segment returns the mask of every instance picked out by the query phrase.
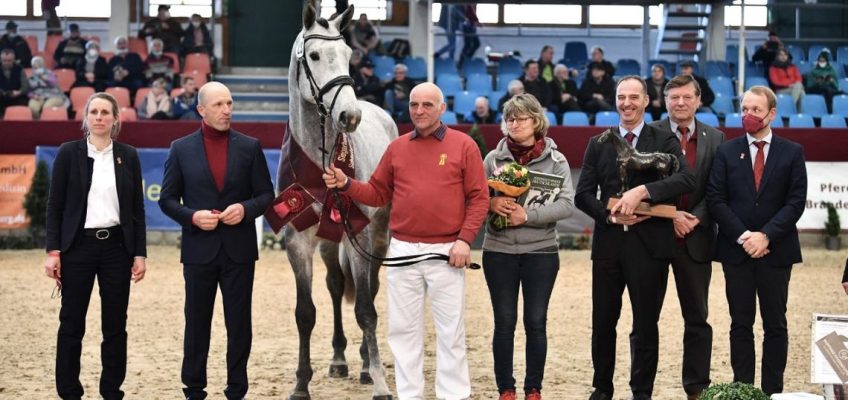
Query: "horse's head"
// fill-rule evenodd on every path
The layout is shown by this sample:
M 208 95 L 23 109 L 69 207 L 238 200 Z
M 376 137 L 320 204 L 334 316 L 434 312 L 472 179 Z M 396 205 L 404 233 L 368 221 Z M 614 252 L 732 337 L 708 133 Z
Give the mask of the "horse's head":
M 320 112 L 325 113 L 339 131 L 348 132 L 354 131 L 361 120 L 361 112 L 352 86 L 353 81 L 349 74 L 349 62 L 352 51 L 346 44 L 341 34 L 350 22 L 355 8 L 350 5 L 343 13 L 328 19 L 320 18 L 318 3 L 313 0 L 305 5 L 303 16 L 303 27 L 302 36 L 295 45 L 298 72 L 296 83 L 303 100 L 318 106 Z

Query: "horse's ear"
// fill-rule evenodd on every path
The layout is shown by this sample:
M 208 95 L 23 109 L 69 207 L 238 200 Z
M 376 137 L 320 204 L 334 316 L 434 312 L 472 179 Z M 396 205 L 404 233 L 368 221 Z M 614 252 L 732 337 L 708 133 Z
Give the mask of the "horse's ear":
M 337 26 L 339 32 L 343 32 L 349 25 L 352 19 L 354 11 L 354 5 L 351 4 L 343 13 L 335 18 Z
M 303 19 L 303 25 L 306 30 L 308 30 L 312 27 L 316 20 L 318 15 L 315 7 L 312 1 L 310 1 L 304 6 Z

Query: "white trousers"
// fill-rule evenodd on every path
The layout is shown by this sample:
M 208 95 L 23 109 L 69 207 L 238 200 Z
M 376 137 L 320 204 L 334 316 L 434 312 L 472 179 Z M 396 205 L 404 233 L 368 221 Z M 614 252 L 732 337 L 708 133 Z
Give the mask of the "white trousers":
M 453 268 L 443 261 L 426 261 L 405 267 L 387 268 L 388 326 L 388 343 L 395 357 L 395 367 L 397 392 L 399 400 L 423 400 L 425 384 L 423 369 L 424 359 L 424 317 L 425 295 L 430 300 L 437 340 L 436 360 L 437 364 L 435 388 L 437 399 L 456 400 L 469 398 L 471 389 L 466 351 L 464 320 L 465 288 L 464 269 Z M 390 257 L 426 253 L 448 254 L 454 242 L 434 244 L 405 242 L 392 237 L 389 252 Z

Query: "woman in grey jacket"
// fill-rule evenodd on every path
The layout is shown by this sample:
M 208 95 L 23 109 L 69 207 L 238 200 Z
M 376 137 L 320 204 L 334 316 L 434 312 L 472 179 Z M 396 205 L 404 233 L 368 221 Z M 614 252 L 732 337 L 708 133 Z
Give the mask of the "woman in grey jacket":
M 493 347 L 496 380 L 501 400 L 516 399 L 513 365 L 514 333 L 517 321 L 518 291 L 521 286 L 524 298 L 524 322 L 526 337 L 526 371 L 524 385 L 525 399 L 540 399 L 547 348 L 546 325 L 548 305 L 559 267 L 559 261 L 555 227 L 557 221 L 571 215 L 574 208 L 574 194 L 567 160 L 556 148 L 554 141 L 546 137 L 549 126 L 544 110 L 536 98 L 529 94 L 513 96 L 504 106 L 501 128 L 506 136 L 483 162 L 487 176 L 491 176 L 496 169 L 513 161 L 525 166 L 531 171 L 557 175 L 563 178 L 561 187 L 553 189 L 553 201 L 525 209 L 514 198 L 500 195 L 491 196 L 490 211 L 509 219 L 509 227 L 499 231 L 487 224 L 483 248 L 483 267 L 492 302 L 495 323 Z

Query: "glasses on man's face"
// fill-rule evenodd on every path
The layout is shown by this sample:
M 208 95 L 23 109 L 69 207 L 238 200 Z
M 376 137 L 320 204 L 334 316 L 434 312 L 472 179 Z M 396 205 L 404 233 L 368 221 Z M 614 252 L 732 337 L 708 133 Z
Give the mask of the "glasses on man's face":
M 510 117 L 506 119 L 507 124 L 511 125 L 512 124 L 516 122 L 520 124 L 522 124 L 526 121 L 531 119 L 531 117 Z

